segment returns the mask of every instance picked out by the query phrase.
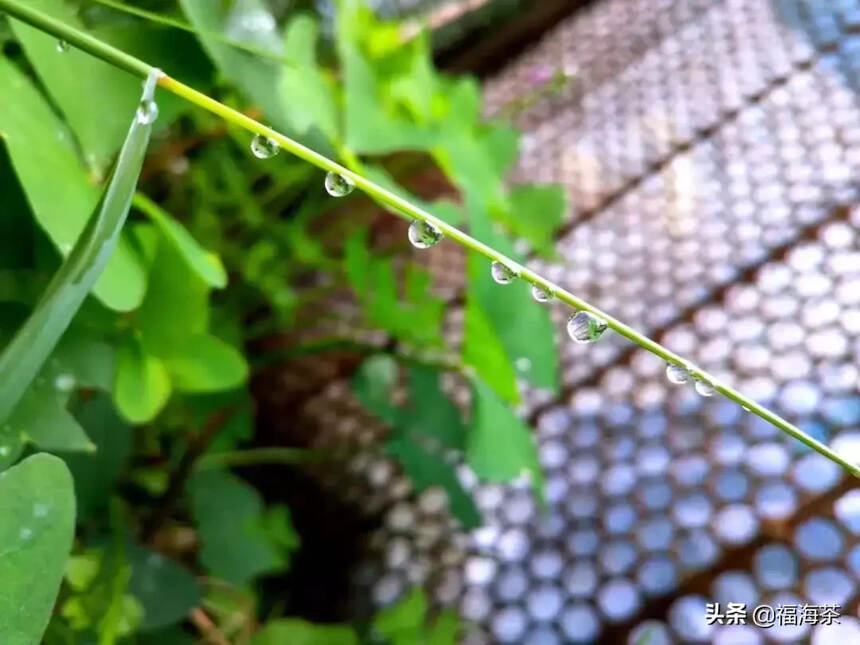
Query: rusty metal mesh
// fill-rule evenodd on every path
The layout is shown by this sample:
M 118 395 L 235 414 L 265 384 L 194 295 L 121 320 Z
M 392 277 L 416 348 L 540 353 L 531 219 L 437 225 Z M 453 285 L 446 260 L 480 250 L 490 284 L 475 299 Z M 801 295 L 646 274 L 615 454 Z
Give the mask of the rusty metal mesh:
M 718 375 L 860 462 L 860 209 L 856 208 L 860 170 L 860 7 L 854 1 L 778 0 L 606 0 L 575 13 L 485 85 L 488 114 L 498 113 L 516 97 L 532 92 L 548 68 L 577 74 L 565 91 L 532 103 L 517 116 L 525 135 L 514 179 L 563 183 L 573 204 L 557 245 L 562 261 L 534 261 L 536 269 Z M 392 603 L 411 585 L 424 585 L 437 605 L 456 607 L 474 626 L 467 643 L 634 643 L 647 629 L 652 643 L 860 642 L 857 608 L 860 579 L 860 495 L 839 469 L 727 400 L 707 399 L 667 382 L 659 359 L 610 334 L 598 343 L 584 346 L 560 342 L 564 390 L 560 397 L 527 391 L 524 412 L 534 423 L 547 478 L 548 510 L 542 513 L 526 484 L 481 484 L 461 465 L 462 483 L 473 491 L 487 523 L 478 531 L 464 532 L 446 512 L 444 494 L 430 490 L 417 497 L 395 465 L 372 450 L 383 431 L 351 399 L 344 379 L 333 379 L 301 412 L 325 430 L 315 440 L 322 446 L 349 439 L 366 448 L 336 476 L 328 472 L 326 483 L 384 522 L 368 539 L 366 560 L 354 573 L 358 612 Z M 704 601 L 840 603 L 845 614 L 840 629 L 709 627 L 704 623 Z M 562 328 L 563 309 L 552 312 Z M 452 333 L 460 314 L 450 313 Z

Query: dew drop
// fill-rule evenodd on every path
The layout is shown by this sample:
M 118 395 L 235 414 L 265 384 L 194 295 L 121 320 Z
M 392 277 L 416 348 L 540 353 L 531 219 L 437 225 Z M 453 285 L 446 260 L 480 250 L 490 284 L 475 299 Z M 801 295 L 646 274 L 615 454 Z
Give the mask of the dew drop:
M 26 527 L 22 527 L 19 532 L 19 535 L 22 540 L 29 540 L 32 536 L 32 531 L 30 528 Z
M 715 394 L 716 390 L 712 383 L 702 380 L 697 380 L 694 385 L 696 392 L 702 396 L 707 397 L 713 396 Z
M 34 506 L 33 513 L 34 517 L 41 518 L 46 516 L 49 510 L 48 505 L 44 504 L 37 504 Z
M 75 377 L 71 374 L 63 373 L 57 375 L 54 380 L 54 388 L 60 392 L 70 392 L 76 387 L 76 382 Z
M 274 139 L 257 133 L 253 138 L 250 145 L 251 150 L 254 156 L 260 159 L 267 159 L 276 156 L 280 150 L 280 146 Z
M 325 181 L 325 189 L 332 197 L 343 197 L 348 195 L 354 190 L 355 186 L 352 180 L 346 177 L 330 171 L 326 176 Z
M 56 48 L 58 52 L 63 53 L 69 50 L 69 43 L 63 39 L 57 40 Z
M 526 357 L 518 357 L 515 362 L 515 366 L 519 372 L 527 372 L 531 370 L 532 364 L 531 360 Z
M 0 444 L 0 457 L 4 457 L 8 456 L 11 452 L 11 448 L 8 445 L 4 444 Z
M 140 102 L 137 111 L 136 116 L 138 123 L 145 125 L 151 124 L 158 118 L 159 112 L 157 104 L 152 99 L 145 99 Z
M 540 303 L 544 303 L 550 301 L 553 297 L 552 293 L 540 286 L 535 284 L 531 288 L 531 293 L 534 300 Z
M 491 266 L 491 276 L 496 283 L 504 285 L 511 283 L 518 277 L 518 273 L 515 270 L 500 262 L 494 261 Z
M 679 365 L 672 364 L 668 364 L 666 368 L 666 376 L 669 381 L 674 384 L 683 384 L 690 380 L 690 374 L 687 369 Z
M 578 343 L 587 343 L 595 341 L 604 333 L 608 326 L 602 319 L 586 311 L 579 311 L 571 316 L 567 324 L 567 331 L 571 339 Z
M 419 220 L 415 220 L 410 225 L 408 231 L 408 239 L 413 246 L 420 249 L 424 249 L 429 248 L 437 244 L 443 237 L 441 230 L 436 226 L 429 222 Z

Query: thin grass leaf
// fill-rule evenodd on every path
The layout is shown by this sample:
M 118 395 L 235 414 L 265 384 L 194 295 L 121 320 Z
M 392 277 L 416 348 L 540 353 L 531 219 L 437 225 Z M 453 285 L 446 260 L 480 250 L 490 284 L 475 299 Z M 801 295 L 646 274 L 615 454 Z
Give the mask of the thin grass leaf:
M 151 131 L 151 123 L 141 122 L 135 114 L 111 176 L 99 203 L 74 247 L 57 272 L 32 312 L 0 356 L 0 422 L 8 417 L 60 339 L 104 268 L 115 248 L 132 201 Z M 152 101 L 159 71 L 152 71 L 144 86 L 142 101 Z

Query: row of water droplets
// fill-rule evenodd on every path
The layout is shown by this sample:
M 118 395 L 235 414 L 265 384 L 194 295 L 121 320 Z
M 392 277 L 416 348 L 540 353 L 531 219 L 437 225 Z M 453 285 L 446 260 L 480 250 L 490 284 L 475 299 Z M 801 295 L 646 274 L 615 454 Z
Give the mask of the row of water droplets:
M 576 312 L 570 316 L 566 325 L 566 330 L 570 338 L 575 342 L 583 344 L 598 340 L 608 328 L 606 321 L 590 312 L 582 310 Z M 413 220 L 408 229 L 408 241 L 417 249 L 426 249 L 435 246 L 444 238 L 443 232 L 432 222 L 421 220 Z M 688 367 L 670 363 L 666 369 L 666 378 L 672 383 L 679 385 L 693 380 L 696 393 L 706 397 L 713 396 L 716 390 L 713 384 L 700 378 L 695 378 Z M 333 172 L 328 172 L 325 179 L 325 189 L 332 197 L 343 197 L 349 195 L 356 187 L 351 179 Z M 277 141 L 270 137 L 258 133 L 253 138 L 250 145 L 251 151 L 257 158 L 268 159 L 278 154 L 280 147 Z M 493 261 L 491 265 L 491 276 L 496 283 L 502 285 L 510 284 L 520 277 L 518 270 L 498 261 Z M 555 294 L 537 283 L 531 286 L 531 297 L 538 303 L 546 303 L 552 300 Z
M 257 134 L 251 140 L 250 147 L 252 154 L 259 159 L 268 159 L 277 155 L 280 151 L 280 146 L 276 140 L 265 135 Z M 352 193 L 355 187 L 354 182 L 349 178 L 330 171 L 326 176 L 324 184 L 327 192 L 334 197 L 344 197 Z

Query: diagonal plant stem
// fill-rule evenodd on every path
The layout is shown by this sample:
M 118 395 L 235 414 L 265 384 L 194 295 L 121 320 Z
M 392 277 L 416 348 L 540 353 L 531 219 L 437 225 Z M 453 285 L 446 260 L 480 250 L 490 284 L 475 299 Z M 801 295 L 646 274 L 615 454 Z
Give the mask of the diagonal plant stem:
M 335 173 L 347 178 L 370 197 L 396 214 L 409 220 L 420 220 L 433 224 L 449 238 L 492 261 L 501 263 L 516 272 L 520 278 L 545 290 L 559 300 L 578 310 L 588 312 L 604 320 L 609 328 L 669 363 L 684 367 L 694 379 L 709 382 L 718 392 L 844 468 L 849 473 L 860 479 L 860 465 L 851 462 L 769 409 L 759 404 L 692 363 L 603 311 L 462 231 L 366 178 L 246 115 L 219 102 L 163 73 L 158 80 L 159 86 L 252 133 L 273 139 L 281 148 L 327 172 Z M 24 4 L 18 0 L 0 0 L 0 7 L 13 16 L 61 39 L 117 67 L 144 78 L 153 70 L 152 66 L 122 51 Z

